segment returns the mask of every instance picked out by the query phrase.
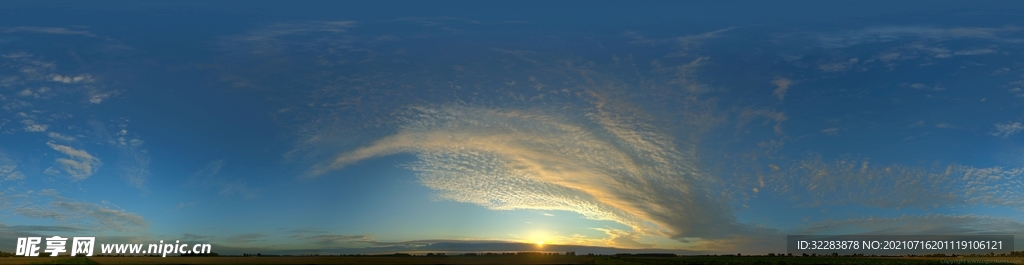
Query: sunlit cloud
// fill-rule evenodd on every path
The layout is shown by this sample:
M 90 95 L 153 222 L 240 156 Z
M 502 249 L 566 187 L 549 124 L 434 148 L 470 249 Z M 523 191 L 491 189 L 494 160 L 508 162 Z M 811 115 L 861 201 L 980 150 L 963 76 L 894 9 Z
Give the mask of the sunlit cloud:
M 523 210 L 534 218 L 557 214 L 559 220 L 572 216 L 615 222 L 596 234 L 545 237 L 546 246 L 556 241 L 627 248 L 651 248 L 676 239 L 670 246 L 706 250 L 744 249 L 762 250 L 764 246 L 775 246 L 785 237 L 775 228 L 756 225 L 760 209 L 748 211 L 742 198 L 782 201 L 780 211 L 823 210 L 810 219 L 831 218 L 825 211 L 839 205 L 892 209 L 978 206 L 1020 206 L 1016 169 L 938 163 L 932 168 L 858 159 L 793 158 L 793 154 L 818 151 L 807 142 L 824 138 L 869 141 L 878 136 L 861 134 L 853 111 L 841 117 L 808 117 L 825 114 L 801 112 L 802 104 L 827 103 L 831 93 L 868 97 L 857 89 L 843 86 L 806 90 L 796 102 L 789 88 L 817 87 L 838 74 L 867 70 L 879 64 L 919 58 L 924 60 L 996 53 L 995 46 L 954 46 L 941 41 L 964 38 L 1004 41 L 1013 28 L 972 28 L 882 27 L 823 34 L 820 42 L 802 40 L 810 45 L 840 48 L 870 43 L 897 42 L 896 48 L 854 54 L 833 50 L 804 57 L 795 69 L 781 65 L 775 79 L 761 79 L 761 99 L 737 99 L 731 96 L 746 89 L 704 80 L 735 75 L 704 69 L 704 65 L 721 63 L 719 54 L 687 54 L 687 49 L 726 35 L 727 29 L 689 36 L 650 38 L 629 30 L 623 35 L 635 44 L 661 45 L 665 52 L 646 58 L 632 54 L 611 54 L 613 65 L 603 65 L 599 59 L 564 59 L 550 64 L 550 54 L 513 47 L 490 48 L 495 57 L 510 62 L 502 76 L 487 75 L 490 63 L 459 62 L 421 68 L 426 75 L 455 73 L 453 80 L 392 78 L 389 72 L 343 75 L 331 81 L 315 80 L 316 91 L 297 96 L 308 100 L 274 109 L 275 114 L 297 122 L 299 147 L 286 155 L 290 163 L 323 162 L 308 169 L 311 176 L 325 177 L 354 173 L 355 164 L 394 154 L 413 154 L 417 161 L 403 165 L 417 174 L 418 182 L 434 191 L 435 198 L 472 204 L 496 211 Z M 367 44 L 375 36 L 351 34 L 348 30 L 318 31 L 313 23 L 290 23 L 310 30 L 272 32 L 277 25 L 252 31 L 254 39 L 236 38 L 234 43 L 249 42 L 239 50 L 257 53 L 283 47 L 332 53 L 326 57 L 354 65 L 353 56 L 337 50 Z M 192 183 L 214 182 L 222 195 L 237 195 L 246 182 L 218 179 L 223 163 L 212 163 L 192 176 Z M 765 172 L 732 171 L 713 164 L 746 156 L 754 152 Z M 629 111 L 592 101 L 586 93 L 595 86 L 608 86 L 606 97 L 639 104 Z M 970 124 L 943 118 L 909 117 L 899 125 L 922 119 L 914 128 L 969 128 Z M 346 244 L 366 239 L 356 235 L 334 235 L 322 229 L 323 237 L 293 237 L 328 243 Z M 944 90 L 936 80 L 907 80 L 904 90 Z M 622 87 L 616 80 L 618 72 L 604 71 L 603 67 L 615 67 L 630 78 Z M 738 132 L 733 137 L 693 133 L 733 129 Z M 722 187 L 739 178 L 750 178 L 743 188 Z M 727 142 L 720 150 L 699 149 L 690 145 L 714 145 Z M 319 37 L 309 43 L 291 41 L 315 33 Z M 518 73 L 515 66 L 526 65 L 537 72 Z M 551 100 L 560 90 L 573 98 Z M 492 86 L 486 82 L 464 81 L 475 78 L 494 80 Z M 851 227 L 868 226 L 854 217 Z M 748 219 L 738 223 L 733 210 Z M 525 223 L 538 227 L 543 223 L 533 219 Z M 762 149 L 783 150 L 766 156 Z M 750 133 L 755 126 L 763 126 L 766 131 Z M 546 71 L 564 79 L 542 77 Z M 406 242 L 419 248 L 430 243 Z M 529 237 L 512 236 L 535 245 Z M 441 22 L 427 21 L 424 25 L 437 26 Z M 767 135 L 773 140 L 749 139 Z M 821 231 L 814 224 L 805 231 Z M 402 42 L 405 37 L 385 38 Z M 837 105 L 857 101 L 837 101 Z
M 556 210 L 576 212 L 588 219 L 613 221 L 628 226 L 633 230 L 630 235 L 654 235 L 672 237 L 720 238 L 750 231 L 745 225 L 736 223 L 728 207 L 716 195 L 714 179 L 700 172 L 692 153 L 679 150 L 671 137 L 660 133 L 652 126 L 619 113 L 614 113 L 598 107 L 575 116 L 554 114 L 540 110 L 492 109 L 453 105 L 415 108 L 401 118 L 406 122 L 399 132 L 358 149 L 341 153 L 335 159 L 312 169 L 312 175 L 319 175 L 371 158 L 399 153 L 414 153 L 420 160 L 407 165 L 417 173 L 422 184 L 437 191 L 437 196 L 443 199 L 480 205 L 493 210 Z M 630 242 L 634 237 L 616 233 L 619 243 L 641 246 Z
M 643 248 L 652 248 L 656 246 L 653 244 L 647 244 L 638 242 L 639 236 L 632 232 L 615 229 L 608 229 L 594 228 L 597 230 L 601 231 L 605 233 L 609 236 L 606 240 L 605 244 L 611 246 L 626 248 L 634 248 L 638 249 Z

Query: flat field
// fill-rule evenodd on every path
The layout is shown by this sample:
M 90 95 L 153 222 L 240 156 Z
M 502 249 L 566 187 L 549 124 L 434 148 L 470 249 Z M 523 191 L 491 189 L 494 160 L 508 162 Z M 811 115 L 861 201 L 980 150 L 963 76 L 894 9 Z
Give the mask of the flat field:
M 294 256 L 288 257 L 128 257 L 50 258 L 46 257 L 30 258 L 22 257 L 0 258 L 0 264 L 1024 264 L 1024 257 L 989 257 L 955 258 L 924 257 L 910 258 L 831 257 L 626 257 L 618 258 L 606 256 L 578 256 L 574 257 L 560 256 L 517 257 L 513 256 L 459 256 L 437 257 L 320 257 Z

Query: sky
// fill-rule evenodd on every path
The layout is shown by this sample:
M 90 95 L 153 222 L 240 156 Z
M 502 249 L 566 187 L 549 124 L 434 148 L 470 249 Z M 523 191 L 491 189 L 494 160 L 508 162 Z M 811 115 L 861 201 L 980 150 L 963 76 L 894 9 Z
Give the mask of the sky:
M 1024 56 L 1024 5 L 1019 2 L 887 1 L 691 2 L 600 3 L 576 2 L 335 2 L 46 2 L 12 1 L 0 5 L 0 159 L 0 250 L 12 252 L 18 236 L 97 236 L 97 243 L 154 243 L 165 240 L 212 244 L 214 252 L 300 254 L 540 251 L 591 253 L 650 252 L 705 254 L 785 252 L 785 235 L 884 234 L 957 235 L 1006 234 L 1024 237 Z

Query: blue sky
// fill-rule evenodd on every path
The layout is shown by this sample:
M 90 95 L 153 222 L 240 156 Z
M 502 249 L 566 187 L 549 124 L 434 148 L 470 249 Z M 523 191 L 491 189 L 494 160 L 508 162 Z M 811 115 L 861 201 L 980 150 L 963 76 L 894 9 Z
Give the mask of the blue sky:
M 627 249 L 688 253 L 783 252 L 785 234 L 1014 234 L 1024 230 L 1022 211 L 1024 67 L 1019 3 L 857 3 L 668 3 L 587 5 L 574 2 L 544 3 L 405 2 L 394 6 L 332 2 L 264 3 L 145 2 L 114 4 L 16 2 L 5 4 L 0 30 L 0 245 L 12 250 L 17 236 L 94 235 L 101 242 L 150 243 L 177 239 L 210 244 L 220 253 L 374 253 L 431 251 L 540 250 L 617 253 Z

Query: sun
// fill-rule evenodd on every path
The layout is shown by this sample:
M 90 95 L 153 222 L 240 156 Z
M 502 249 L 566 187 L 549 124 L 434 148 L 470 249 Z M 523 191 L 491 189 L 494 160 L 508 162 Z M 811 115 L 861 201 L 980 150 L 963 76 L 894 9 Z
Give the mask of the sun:
M 544 243 L 543 241 L 538 241 L 537 243 L 538 247 L 543 247 Z

